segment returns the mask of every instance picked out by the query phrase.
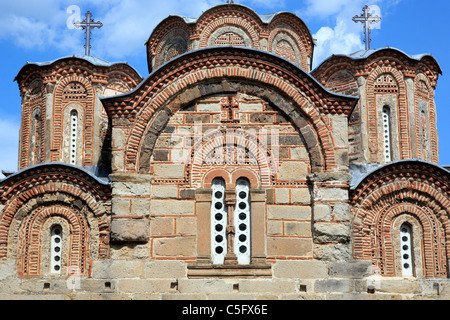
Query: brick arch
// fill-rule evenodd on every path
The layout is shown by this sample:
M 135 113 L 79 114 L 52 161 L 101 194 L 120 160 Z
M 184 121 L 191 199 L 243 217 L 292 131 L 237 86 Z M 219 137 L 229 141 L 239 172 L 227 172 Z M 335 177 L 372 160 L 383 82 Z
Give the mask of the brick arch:
M 77 101 L 84 109 L 84 113 L 86 116 L 84 122 L 84 129 L 82 134 L 84 137 L 84 141 L 93 141 L 94 137 L 94 122 L 95 92 L 89 80 L 75 73 L 74 74 L 64 77 L 58 82 L 54 90 L 53 115 L 51 141 L 52 149 L 54 149 L 51 154 L 51 162 L 57 162 L 62 160 L 64 117 L 64 107 L 73 100 L 64 99 L 63 95 L 63 91 L 69 84 L 74 82 L 79 83 L 86 89 L 86 97 Z M 84 147 L 83 162 L 82 166 L 89 166 L 93 164 L 93 148 L 92 144 L 86 144 Z
M 427 76 L 421 72 L 416 75 L 414 79 L 414 113 L 416 130 L 415 134 L 416 142 L 415 146 L 416 146 L 417 157 L 427 161 L 429 159 L 424 159 L 421 150 L 420 127 L 420 118 L 419 101 L 422 97 L 428 105 L 428 126 L 430 138 L 431 162 L 435 163 L 439 163 L 439 147 L 437 127 L 437 118 L 434 100 L 434 92 L 431 81 Z M 421 88 L 420 83 L 423 82 L 426 84 L 426 88 Z
M 257 167 L 252 170 L 253 174 L 257 179 L 252 178 L 253 186 L 257 180 L 257 184 L 266 187 L 271 185 L 273 178 L 278 166 L 277 159 L 273 158 L 268 149 L 257 137 L 241 130 L 226 130 L 226 133 L 222 130 L 215 130 L 202 139 L 194 145 L 186 163 L 185 174 L 186 172 L 185 180 L 190 182 L 192 187 L 201 187 L 205 176 L 202 172 L 203 161 L 211 152 L 228 144 L 247 149 L 257 162 Z
M 156 47 L 154 55 L 155 59 L 153 68 L 156 68 L 168 61 L 167 57 L 165 56 L 170 48 L 170 46 L 174 45 L 178 43 L 182 43 L 185 47 L 183 52 L 179 52 L 178 54 L 181 54 L 189 50 L 190 43 L 188 31 L 184 27 L 179 26 L 171 30 L 166 33 L 161 39 Z
M 127 95 L 101 99 L 114 123 L 123 117 L 131 121 L 125 145 L 124 156 L 125 172 L 136 172 L 140 171 L 142 151 L 151 151 L 158 136 L 170 117 L 184 106 L 194 102 L 198 98 L 212 94 L 241 92 L 259 97 L 279 108 L 305 139 L 312 163 L 312 171 L 333 170 L 337 167 L 334 143 L 326 118 L 326 114 L 336 114 L 348 116 L 358 99 L 331 93 L 322 87 L 307 73 L 284 59 L 253 49 L 236 48 L 209 48 L 188 53 L 173 60 L 148 77 L 137 89 Z
M 260 48 L 259 37 L 263 28 L 263 24 L 259 16 L 252 10 L 240 5 L 228 5 L 219 5 L 204 12 L 197 20 L 193 34 L 193 37 L 199 39 L 199 48 L 203 48 L 207 46 L 210 36 L 218 29 L 225 26 L 233 26 L 243 30 L 248 34 L 252 42 L 252 47 L 258 49 Z
M 309 47 L 305 45 L 305 36 L 301 33 L 293 32 L 292 28 L 288 25 L 283 23 L 285 21 L 278 21 L 276 25 L 270 25 L 271 30 L 268 41 L 268 51 L 270 52 L 277 53 L 277 44 L 281 41 L 287 41 L 291 46 L 294 52 L 298 56 L 294 57 L 294 61 L 290 59 L 290 60 L 297 64 L 306 71 L 310 71 L 310 65 L 307 58 L 312 56 L 308 51 Z M 290 58 L 286 56 L 285 58 L 289 59 Z
M 209 46 L 212 40 L 211 38 L 215 33 L 223 34 L 219 31 L 223 28 L 225 34 L 227 27 L 232 26 L 239 30 L 244 34 L 250 38 L 251 42 L 250 46 L 253 48 L 260 49 L 259 38 L 259 33 L 251 22 L 242 17 L 236 17 L 230 18 L 225 16 L 214 20 L 210 23 L 203 29 L 198 29 L 201 30 L 200 37 L 199 48 L 204 48 Z
M 42 276 L 46 271 L 41 266 L 47 252 L 42 248 L 46 248 L 43 239 L 49 240 L 44 234 L 46 230 L 45 225 L 49 220 L 59 217 L 63 219 L 70 231 L 64 232 L 65 244 L 62 250 L 63 268 L 61 275 L 67 275 L 68 269 L 76 267 L 79 272 L 80 276 L 87 276 L 89 272 L 90 250 L 90 235 L 88 222 L 84 215 L 78 210 L 62 205 L 53 205 L 48 207 L 41 206 L 27 215 L 20 226 L 17 253 L 17 270 L 19 277 L 31 277 Z
M 386 166 L 370 174 L 358 186 L 352 193 L 353 233 L 353 252 L 355 259 L 370 260 L 374 265 L 379 267 L 383 275 L 390 276 L 400 276 L 396 273 L 395 264 L 395 243 L 393 243 L 393 227 L 396 219 L 402 215 L 410 215 L 419 221 L 422 231 L 423 250 L 422 255 L 424 277 L 447 277 L 447 262 L 450 257 L 450 199 L 448 195 L 450 188 L 448 173 L 443 175 L 441 171 L 427 163 L 411 164 L 405 162 L 400 164 Z
M 0 186 L 1 202 L 4 207 L 0 214 L 0 259 L 5 259 L 11 255 L 11 244 L 15 238 L 13 234 L 24 217 L 41 206 L 50 206 L 55 203 L 59 203 L 83 210 L 90 227 L 97 236 L 93 241 L 97 243 L 98 250 L 95 255 L 99 257 L 109 257 L 109 216 L 108 205 L 111 194 L 111 187 L 100 183 L 91 178 L 84 172 L 80 170 L 74 170 L 70 167 L 65 165 L 47 164 L 32 167 L 9 177 L 1 182 Z
M 400 151 L 400 159 L 406 159 L 411 158 L 410 150 L 409 131 L 409 123 L 406 86 L 403 79 L 403 74 L 395 68 L 388 65 L 380 66 L 371 71 L 366 81 L 367 99 L 367 129 L 369 140 L 369 158 L 371 162 L 378 163 L 378 147 L 379 143 L 378 138 L 378 117 L 376 105 L 375 83 L 378 78 L 384 74 L 392 76 L 397 83 L 398 89 L 398 104 L 397 108 L 398 122 L 399 147 Z
M 338 70 L 330 75 L 326 82 L 325 87 L 331 91 L 343 94 L 350 95 L 357 95 L 359 94 L 357 81 L 353 75 L 349 70 L 345 69 L 340 69 L 342 70 Z

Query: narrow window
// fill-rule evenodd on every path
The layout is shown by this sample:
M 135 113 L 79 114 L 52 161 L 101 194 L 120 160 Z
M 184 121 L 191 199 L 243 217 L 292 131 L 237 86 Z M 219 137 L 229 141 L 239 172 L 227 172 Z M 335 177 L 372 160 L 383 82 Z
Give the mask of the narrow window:
M 249 183 L 247 179 L 242 178 L 237 180 L 236 187 L 236 205 L 234 215 L 234 223 L 236 227 L 236 231 L 234 243 L 234 251 L 237 257 L 238 264 L 250 264 L 250 208 Z
M 425 110 L 422 110 L 421 113 L 421 131 L 422 151 L 422 159 L 424 160 L 428 160 L 428 148 L 427 129 L 427 122 L 426 117 Z
M 34 117 L 34 123 L 33 128 L 34 132 L 32 134 L 33 139 L 32 146 L 32 150 L 31 150 L 33 155 L 32 158 L 32 164 L 36 164 L 39 163 L 40 149 L 40 114 L 36 113 Z
M 390 110 L 388 106 L 384 106 L 382 111 L 383 117 L 383 134 L 384 154 L 384 158 L 386 162 L 390 162 L 392 157 L 391 156 L 391 135 L 390 114 Z
M 70 163 L 72 164 L 76 164 L 77 152 L 77 139 L 78 119 L 78 113 L 76 110 L 72 110 L 70 115 L 71 121 L 70 119 L 71 125 L 71 129 L 70 127 L 71 132 L 70 137 Z
M 56 274 L 60 274 L 61 272 L 61 268 L 62 258 L 61 254 L 62 248 L 62 230 L 61 226 L 57 225 L 56 225 L 52 227 L 51 232 L 51 249 L 50 247 L 51 252 L 50 256 L 51 260 L 50 265 L 51 270 L 50 268 L 51 273 Z
M 224 180 L 220 178 L 217 178 L 212 181 L 212 193 L 211 216 L 211 247 L 213 264 L 223 264 L 225 256 L 227 252 L 227 241 L 226 237 L 227 217 L 227 210 L 225 204 L 225 184 Z
M 412 235 L 411 228 L 408 223 L 404 223 L 400 228 L 401 261 L 402 267 L 402 277 L 409 277 L 413 276 L 413 271 L 412 248 Z

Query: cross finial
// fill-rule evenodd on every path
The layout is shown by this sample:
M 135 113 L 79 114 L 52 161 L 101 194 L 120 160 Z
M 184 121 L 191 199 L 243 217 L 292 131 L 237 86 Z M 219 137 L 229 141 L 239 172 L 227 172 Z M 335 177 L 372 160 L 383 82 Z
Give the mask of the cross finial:
M 85 32 L 85 46 L 84 44 L 85 51 L 85 55 L 90 56 L 91 43 L 91 28 L 100 28 L 104 25 L 100 22 L 95 22 L 92 18 L 92 13 L 89 11 L 87 11 L 85 20 L 81 21 L 83 22 L 78 21 L 74 22 L 74 26 L 77 28 L 81 28 L 86 31 Z
M 364 24 L 364 31 L 365 37 L 364 41 L 366 50 L 370 50 L 370 41 L 371 43 L 370 34 L 370 25 L 375 22 L 376 23 L 380 22 L 381 18 L 377 15 L 373 16 L 370 13 L 370 9 L 367 5 L 363 7 L 363 13 L 359 16 L 354 16 L 352 20 L 356 23 L 360 22 Z

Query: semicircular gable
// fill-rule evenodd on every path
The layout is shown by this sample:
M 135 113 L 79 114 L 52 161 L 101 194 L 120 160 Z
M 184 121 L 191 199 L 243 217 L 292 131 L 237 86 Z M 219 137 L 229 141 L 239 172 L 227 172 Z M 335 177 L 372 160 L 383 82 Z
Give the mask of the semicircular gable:
M 114 118 L 127 118 L 131 126 L 125 150 L 125 168 L 131 172 L 138 171 L 138 161 L 140 150 L 150 147 L 171 116 L 183 106 L 202 96 L 215 93 L 245 91 L 250 94 L 264 98 L 281 109 L 297 127 L 309 142 L 310 151 L 320 158 L 314 166 L 330 170 L 336 167 L 333 138 L 323 115 L 330 114 L 339 114 L 348 116 L 356 103 L 357 98 L 333 94 L 320 85 L 307 73 L 293 64 L 270 54 L 246 48 L 228 48 L 224 49 L 208 48 L 185 54 L 165 65 L 151 75 L 132 93 L 119 97 L 101 99 L 114 122 Z M 304 117 L 295 117 L 299 112 Z

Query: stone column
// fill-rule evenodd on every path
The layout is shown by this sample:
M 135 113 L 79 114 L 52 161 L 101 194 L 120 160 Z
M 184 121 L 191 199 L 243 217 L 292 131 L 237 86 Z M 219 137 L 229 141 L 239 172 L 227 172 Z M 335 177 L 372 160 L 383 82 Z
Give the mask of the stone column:
M 234 240 L 235 234 L 234 217 L 234 213 L 236 202 L 236 197 L 235 190 L 225 190 L 225 204 L 227 208 L 227 226 L 226 230 L 227 238 L 227 252 L 224 263 L 226 265 L 237 265 L 237 258 L 234 252 Z
M 312 189 L 312 218 L 313 254 L 315 259 L 329 261 L 346 261 L 352 259 L 351 241 L 351 225 L 350 212 L 348 200 L 349 184 L 350 175 L 347 173 L 316 173 L 308 176 L 308 180 L 309 184 Z

